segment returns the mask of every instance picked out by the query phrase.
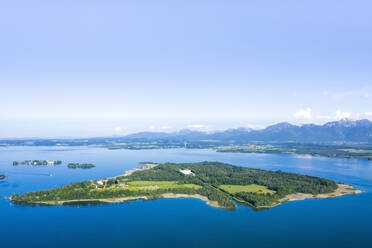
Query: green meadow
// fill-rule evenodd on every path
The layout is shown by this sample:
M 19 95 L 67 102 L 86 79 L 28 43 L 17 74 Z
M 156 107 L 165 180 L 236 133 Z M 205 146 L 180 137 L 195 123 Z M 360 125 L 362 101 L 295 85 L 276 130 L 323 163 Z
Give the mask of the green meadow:
M 131 181 L 127 183 L 128 187 L 128 190 L 148 190 L 167 189 L 186 188 L 190 188 L 197 189 L 201 188 L 201 186 L 193 184 L 186 184 L 180 183 L 176 181 Z
M 271 194 L 275 194 L 275 191 L 269 189 L 265 186 L 255 184 L 252 184 L 248 185 L 221 185 L 219 188 L 231 194 L 234 194 L 240 192 L 247 192 L 260 194 L 264 194 L 268 193 Z

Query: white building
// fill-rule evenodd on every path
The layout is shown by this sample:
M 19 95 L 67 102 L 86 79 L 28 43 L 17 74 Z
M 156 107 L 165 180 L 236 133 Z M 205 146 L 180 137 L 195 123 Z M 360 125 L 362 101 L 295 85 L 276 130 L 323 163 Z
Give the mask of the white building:
M 194 174 L 191 170 L 187 169 L 180 169 L 179 172 L 183 173 L 185 175 L 194 175 Z
M 103 185 L 109 180 L 105 179 L 100 179 L 102 180 L 97 180 L 97 184 Z

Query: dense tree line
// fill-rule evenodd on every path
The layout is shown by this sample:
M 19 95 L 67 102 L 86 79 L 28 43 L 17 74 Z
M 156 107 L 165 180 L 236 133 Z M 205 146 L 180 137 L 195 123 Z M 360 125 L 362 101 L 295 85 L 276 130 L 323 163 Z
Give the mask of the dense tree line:
M 95 165 L 90 163 L 81 163 L 83 164 L 77 163 L 69 163 L 68 166 L 68 168 L 76 169 L 77 168 L 87 169 L 95 167 Z
M 226 145 L 219 146 L 214 148 L 217 152 L 250 153 L 293 153 L 297 154 L 327 157 L 334 158 L 332 157 L 345 158 L 360 158 L 365 159 L 372 160 L 372 148 L 371 144 L 358 144 L 336 145 L 319 144 L 303 143 L 278 143 L 270 144 L 258 144 Z
M 162 180 L 179 181 L 201 185 L 205 184 L 217 186 L 224 184 L 241 185 L 255 184 L 265 186 L 272 190 L 282 192 L 287 194 L 296 192 L 313 194 L 328 193 L 332 192 L 337 188 L 337 184 L 330 180 L 311 176 L 279 171 L 272 171 L 235 166 L 228 164 L 217 162 L 202 162 L 200 163 L 181 163 L 177 164 L 167 163 L 162 164 L 150 170 L 138 171 L 134 172 L 128 179 L 133 181 L 138 180 L 157 181 Z M 197 176 L 184 175 L 178 171 L 181 169 L 189 169 Z

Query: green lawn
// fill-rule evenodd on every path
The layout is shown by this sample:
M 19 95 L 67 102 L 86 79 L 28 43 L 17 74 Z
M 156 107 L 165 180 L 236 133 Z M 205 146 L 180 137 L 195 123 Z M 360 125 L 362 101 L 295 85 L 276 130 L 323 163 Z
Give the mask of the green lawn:
M 127 183 L 128 185 L 128 189 L 131 190 L 150 190 L 165 189 L 184 188 L 192 188 L 197 189 L 201 188 L 201 186 L 193 184 L 180 184 L 176 181 L 132 181 Z
M 254 184 L 249 184 L 251 185 L 221 185 L 220 188 L 230 193 L 230 194 L 234 194 L 238 192 L 248 192 L 262 194 L 266 193 L 273 194 L 276 192 L 274 191 L 269 189 L 265 186 L 258 185 Z

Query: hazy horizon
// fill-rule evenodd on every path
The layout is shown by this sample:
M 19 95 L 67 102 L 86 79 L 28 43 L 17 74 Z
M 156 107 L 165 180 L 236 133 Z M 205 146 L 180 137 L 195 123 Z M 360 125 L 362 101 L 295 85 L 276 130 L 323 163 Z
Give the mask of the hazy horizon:
M 102 137 L 117 137 L 129 135 L 137 133 L 146 132 L 174 133 L 181 132 L 185 130 L 195 131 L 209 133 L 222 132 L 233 129 L 245 128 L 248 130 L 263 130 L 268 127 L 274 125 L 282 123 L 289 123 L 289 122 L 285 121 L 281 121 L 283 122 L 278 122 L 274 123 L 264 126 L 236 126 L 224 128 L 216 129 L 212 129 L 208 126 L 196 124 L 177 129 L 173 128 L 165 128 L 156 129 L 155 127 L 151 127 L 148 129 L 139 130 L 131 132 L 125 132 L 125 130 L 116 130 L 110 135 L 83 136 L 74 136 L 70 135 L 60 136 L 45 136 L 11 137 L 0 137 L 0 140 L 13 139 L 34 139 L 32 138 L 39 139 L 37 138 L 44 139 L 72 139 Z M 310 124 L 320 125 L 320 126 L 333 121 L 343 121 L 341 120 L 349 121 L 353 121 L 368 120 L 367 118 L 363 119 L 357 119 L 343 118 L 341 119 L 328 121 L 323 123 L 290 123 L 290 124 L 294 125 L 299 126 Z M 116 127 L 116 129 L 121 129 L 120 127 Z
M 372 119 L 372 63 L 368 51 L 372 51 L 372 16 L 369 12 L 372 6 L 370 1 L 268 1 L 236 1 L 232 2 L 218 1 L 113 1 L 20 1 L 4 2 L 0 10 L 0 29 L 2 36 L 0 43 L 0 137 L 86 137 L 120 135 L 142 131 L 171 131 L 190 127 L 196 130 L 220 130 L 239 127 L 260 128 L 283 121 L 296 124 L 307 123 L 319 124 L 344 118 L 361 119 Z

